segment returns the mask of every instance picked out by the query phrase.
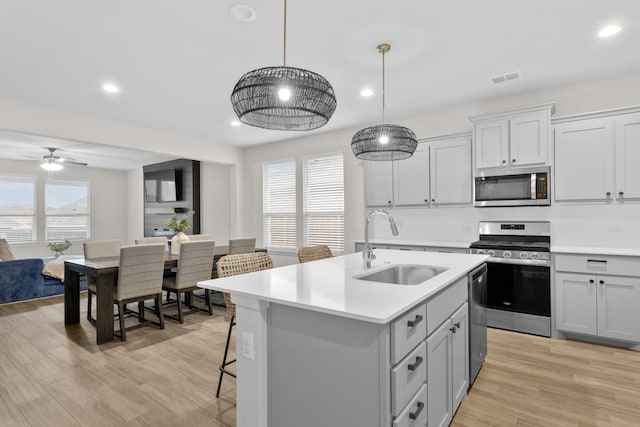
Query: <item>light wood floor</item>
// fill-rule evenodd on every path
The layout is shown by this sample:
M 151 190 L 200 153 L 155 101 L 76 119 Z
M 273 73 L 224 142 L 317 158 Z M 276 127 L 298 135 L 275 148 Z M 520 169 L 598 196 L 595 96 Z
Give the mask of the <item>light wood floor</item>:
M 64 328 L 62 297 L 0 306 L 0 426 L 7 426 L 202 426 L 235 426 L 235 380 L 225 378 L 221 400 L 215 398 L 219 362 L 222 358 L 228 322 L 221 309 L 213 318 L 203 314 L 187 316 L 184 326 L 168 320 L 165 331 L 150 327 L 130 332 L 127 343 L 116 342 L 96 347 L 93 327 L 84 320 L 77 326 Z M 451 425 L 461 426 L 640 426 L 640 353 L 570 341 L 556 340 L 489 329 L 489 355 L 469 396 L 462 404 Z M 82 297 L 82 305 L 86 310 L 86 296 Z

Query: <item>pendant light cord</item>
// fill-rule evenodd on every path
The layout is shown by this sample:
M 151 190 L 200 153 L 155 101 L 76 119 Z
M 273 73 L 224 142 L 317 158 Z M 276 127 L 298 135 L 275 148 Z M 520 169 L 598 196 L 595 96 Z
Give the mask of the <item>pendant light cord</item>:
M 382 103 L 382 123 L 384 126 L 385 122 L 385 50 L 382 50 Z
M 283 45 L 283 66 L 286 66 L 286 49 L 287 29 L 287 0 L 284 0 L 284 24 Z

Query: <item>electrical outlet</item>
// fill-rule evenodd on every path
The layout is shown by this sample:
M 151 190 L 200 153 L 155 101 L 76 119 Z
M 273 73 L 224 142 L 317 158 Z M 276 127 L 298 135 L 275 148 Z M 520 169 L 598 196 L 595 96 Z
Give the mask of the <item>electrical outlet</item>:
M 242 332 L 241 337 L 241 346 L 242 348 L 241 353 L 244 358 L 252 360 L 254 359 L 254 335 L 249 332 Z

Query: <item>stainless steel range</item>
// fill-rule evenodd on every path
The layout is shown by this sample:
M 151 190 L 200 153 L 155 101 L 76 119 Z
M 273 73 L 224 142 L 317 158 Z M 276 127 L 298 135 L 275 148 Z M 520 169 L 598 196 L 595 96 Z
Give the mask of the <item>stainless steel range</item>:
M 550 223 L 545 221 L 518 222 L 514 221 L 488 221 L 479 223 L 479 240 L 470 245 L 472 254 L 486 254 L 490 256 L 487 262 L 487 326 L 546 336 L 551 336 L 550 302 L 551 298 L 550 291 Z

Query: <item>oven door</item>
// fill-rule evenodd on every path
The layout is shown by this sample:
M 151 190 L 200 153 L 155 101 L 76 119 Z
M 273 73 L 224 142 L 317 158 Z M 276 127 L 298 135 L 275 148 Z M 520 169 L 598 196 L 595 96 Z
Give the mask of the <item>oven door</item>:
M 487 285 L 487 308 L 541 316 L 550 317 L 550 268 L 546 266 L 511 264 L 488 262 Z

